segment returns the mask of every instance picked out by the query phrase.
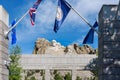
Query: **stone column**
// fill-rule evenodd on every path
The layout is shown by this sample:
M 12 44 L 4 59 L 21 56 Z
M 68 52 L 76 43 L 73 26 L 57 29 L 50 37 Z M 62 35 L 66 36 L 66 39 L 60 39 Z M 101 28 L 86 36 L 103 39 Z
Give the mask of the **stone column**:
M 76 69 L 72 69 L 72 80 L 76 80 L 76 76 L 77 70 Z
M 7 41 L 4 37 L 4 31 L 8 30 L 8 26 L 7 28 L 9 20 L 9 15 L 8 14 L 2 6 L 0 4 L 0 80 L 8 80 L 8 74 L 9 76 L 8 71 L 8 70 L 6 66 L 5 65 L 5 61 L 8 61 L 8 39 Z
M 114 20 L 115 18 L 117 7 L 117 5 L 103 5 L 103 6 L 100 11 L 99 16 L 99 33 L 100 31 L 101 35 L 99 35 L 99 49 L 98 47 L 99 55 L 99 80 L 120 80 L 120 17 L 119 13 L 116 20 Z M 118 11 L 120 12 L 120 8 Z
M 50 70 L 49 69 L 45 69 L 45 80 L 50 80 Z

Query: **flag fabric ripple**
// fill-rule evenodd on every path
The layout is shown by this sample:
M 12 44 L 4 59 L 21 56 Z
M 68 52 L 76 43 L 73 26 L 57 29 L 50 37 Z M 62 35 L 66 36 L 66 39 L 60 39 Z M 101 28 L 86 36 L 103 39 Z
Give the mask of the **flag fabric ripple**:
M 11 36 L 12 38 L 11 43 L 12 45 L 16 43 L 17 39 L 16 36 L 16 29 L 14 28 L 13 27 Z M 11 27 L 15 25 L 16 21 L 15 19 L 11 24 Z
M 39 1 L 35 2 L 33 6 L 32 5 L 32 9 L 31 7 L 29 11 L 30 16 L 30 20 L 32 25 L 34 26 L 35 22 L 35 19 L 36 11 L 39 5 L 42 0 L 37 0 Z
M 83 42 L 83 44 L 92 44 L 94 39 L 94 30 L 92 29 L 90 29 L 88 33 L 84 39 Z M 97 21 L 96 21 L 93 26 L 93 28 L 96 28 L 98 25 Z
M 71 9 L 71 5 L 64 0 L 58 0 L 57 14 L 55 19 L 54 30 L 56 32 L 57 34 L 57 32 L 64 21 L 66 17 Z

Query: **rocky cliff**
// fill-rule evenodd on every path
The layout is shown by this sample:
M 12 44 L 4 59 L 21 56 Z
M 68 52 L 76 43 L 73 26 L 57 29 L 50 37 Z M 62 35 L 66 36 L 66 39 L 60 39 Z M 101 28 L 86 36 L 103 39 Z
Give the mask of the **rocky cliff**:
M 60 43 L 55 40 L 53 40 L 50 42 L 47 40 L 43 38 L 38 38 L 36 42 L 35 41 L 35 45 L 34 49 L 33 54 L 95 54 L 95 50 L 91 47 L 87 45 L 80 46 L 77 44 L 73 44 L 66 46 L 66 47 L 61 45 Z

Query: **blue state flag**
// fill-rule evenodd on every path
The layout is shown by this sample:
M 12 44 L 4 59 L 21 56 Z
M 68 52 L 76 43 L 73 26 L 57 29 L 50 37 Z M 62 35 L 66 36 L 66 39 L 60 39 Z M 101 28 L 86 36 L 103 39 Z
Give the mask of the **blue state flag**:
M 90 29 L 88 33 L 84 39 L 83 42 L 83 44 L 92 44 L 94 39 L 94 30 L 92 29 Z M 95 29 L 98 25 L 97 21 L 96 21 L 93 26 Z
M 54 30 L 56 32 L 57 32 L 64 21 L 66 17 L 71 9 L 71 5 L 69 4 L 64 0 L 58 0 L 57 14 L 55 19 Z
M 11 43 L 12 45 L 16 43 L 17 40 L 16 35 L 16 29 L 14 28 L 13 27 L 11 36 L 12 38 Z M 14 20 L 11 25 L 11 27 L 15 25 L 16 21 L 17 20 Z
M 31 7 L 29 11 L 30 16 L 30 20 L 32 25 L 36 24 L 35 23 L 35 19 L 36 11 L 39 5 L 42 0 L 37 0 L 37 2 L 35 2 L 33 6 L 32 5 L 32 9 Z

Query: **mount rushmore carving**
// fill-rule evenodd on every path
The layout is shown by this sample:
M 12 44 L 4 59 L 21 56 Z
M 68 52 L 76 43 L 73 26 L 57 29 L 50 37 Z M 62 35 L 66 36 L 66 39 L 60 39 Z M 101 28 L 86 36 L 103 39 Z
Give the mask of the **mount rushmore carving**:
M 61 43 L 54 41 L 56 40 L 53 40 L 50 42 L 47 40 L 43 38 L 38 38 L 36 42 L 35 41 L 35 45 L 34 49 L 33 54 L 95 54 L 95 50 L 90 47 L 91 46 L 86 45 L 80 46 L 77 44 L 72 44 L 65 47 L 60 44 Z

